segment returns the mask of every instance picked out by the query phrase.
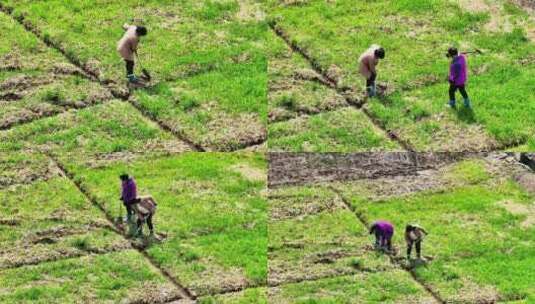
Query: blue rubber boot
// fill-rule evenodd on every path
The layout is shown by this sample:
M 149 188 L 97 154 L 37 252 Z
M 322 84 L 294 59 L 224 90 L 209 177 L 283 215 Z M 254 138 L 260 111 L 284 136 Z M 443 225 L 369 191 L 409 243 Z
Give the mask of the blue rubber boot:
M 454 109 L 455 107 L 456 109 L 456 101 L 454 100 L 450 100 L 448 103 L 449 107 Z
M 127 76 L 129 84 L 130 83 L 137 84 L 139 81 L 139 79 L 133 74 L 131 74 Z

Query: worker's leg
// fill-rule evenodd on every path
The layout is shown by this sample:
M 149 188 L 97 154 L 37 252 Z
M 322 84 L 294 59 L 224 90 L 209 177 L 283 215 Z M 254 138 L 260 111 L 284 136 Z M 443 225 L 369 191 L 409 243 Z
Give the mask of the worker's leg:
M 129 82 L 137 82 L 138 80 L 134 73 L 134 68 L 135 64 L 133 60 L 125 60 L 126 64 L 127 73 L 127 77 Z
M 464 104 L 466 106 L 464 107 L 471 108 L 471 105 L 469 97 L 466 91 L 465 86 L 458 86 L 459 90 L 464 100 Z
M 143 222 L 138 216 L 137 223 L 137 231 L 136 231 L 138 235 L 142 235 Z
M 130 222 L 132 218 L 134 212 L 130 203 L 129 202 L 125 202 L 124 205 L 126 209 L 127 213 L 126 220 L 128 222 Z
M 452 108 L 455 107 L 456 103 L 455 93 L 457 89 L 457 88 L 454 83 L 450 83 L 449 92 L 449 104 Z
M 150 232 L 150 234 L 153 234 L 154 232 L 152 220 L 153 214 L 150 214 L 147 219 L 147 224 L 149 228 Z
M 375 233 L 375 247 L 378 248 L 380 246 L 381 234 L 376 228 Z
M 134 61 L 128 60 L 125 59 L 126 69 L 127 73 L 127 77 L 134 74 L 134 65 L 135 65 Z
M 375 83 L 376 76 L 377 75 L 373 74 L 366 80 L 366 87 L 369 98 L 375 96 L 376 92 Z
M 408 242 L 407 243 L 407 259 L 411 260 L 410 259 L 411 253 L 413 245 L 413 243 L 414 242 L 410 241 Z
M 392 249 L 392 236 L 390 236 L 386 238 L 386 249 L 389 251 L 393 250 Z
M 416 244 L 416 248 L 417 258 L 420 259 L 421 257 L 421 240 L 417 240 L 415 246 Z

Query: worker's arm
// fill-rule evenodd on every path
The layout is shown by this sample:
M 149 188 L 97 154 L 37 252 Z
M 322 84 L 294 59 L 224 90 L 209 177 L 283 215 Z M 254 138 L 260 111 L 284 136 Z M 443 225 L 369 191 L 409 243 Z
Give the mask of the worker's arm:
M 376 228 L 376 225 L 375 224 L 371 226 L 369 232 L 369 234 L 373 234 Z
M 369 57 L 367 61 L 368 70 L 374 75 L 376 75 L 376 72 L 375 65 L 372 65 L 372 61 Z

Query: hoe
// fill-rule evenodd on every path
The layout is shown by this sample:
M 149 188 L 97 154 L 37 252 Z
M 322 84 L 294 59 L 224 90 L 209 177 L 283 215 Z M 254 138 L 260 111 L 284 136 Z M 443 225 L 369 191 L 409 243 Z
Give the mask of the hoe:
M 143 76 L 150 82 L 152 78 L 148 70 L 144 68 L 142 63 L 141 60 L 140 60 L 137 52 L 135 52 L 136 58 L 138 62 L 141 67 Z

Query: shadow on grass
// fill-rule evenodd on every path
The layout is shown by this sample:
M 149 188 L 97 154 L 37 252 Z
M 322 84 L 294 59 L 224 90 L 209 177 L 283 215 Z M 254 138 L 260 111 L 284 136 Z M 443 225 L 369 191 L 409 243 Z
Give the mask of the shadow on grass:
M 476 123 L 475 113 L 474 112 L 472 108 L 467 108 L 463 106 L 459 107 L 458 107 L 455 111 L 457 118 L 461 121 L 469 124 L 473 124 Z

